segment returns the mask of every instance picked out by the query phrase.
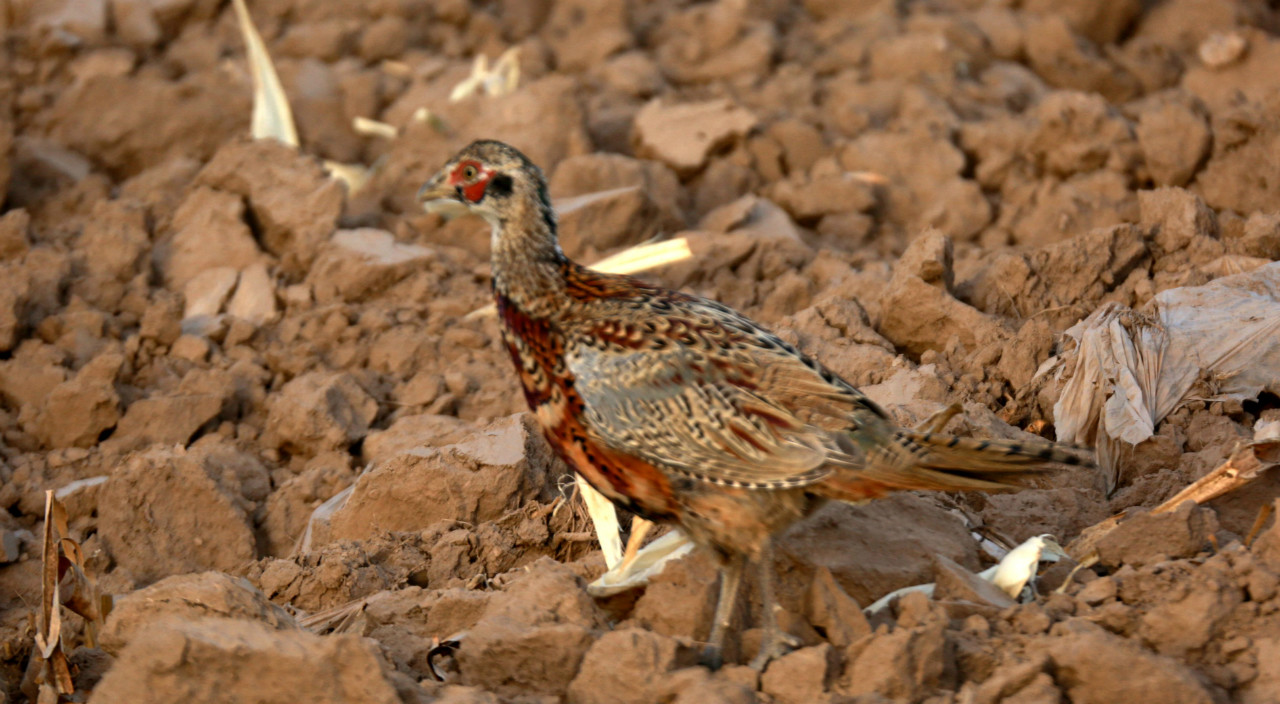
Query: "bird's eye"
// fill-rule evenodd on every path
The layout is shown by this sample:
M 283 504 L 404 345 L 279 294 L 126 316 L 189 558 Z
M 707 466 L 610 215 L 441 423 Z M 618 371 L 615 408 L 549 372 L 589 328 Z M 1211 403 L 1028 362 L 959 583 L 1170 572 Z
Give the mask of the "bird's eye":
M 462 173 L 463 177 L 467 180 L 471 180 L 475 178 L 478 174 L 476 167 L 471 165 L 464 166 Z

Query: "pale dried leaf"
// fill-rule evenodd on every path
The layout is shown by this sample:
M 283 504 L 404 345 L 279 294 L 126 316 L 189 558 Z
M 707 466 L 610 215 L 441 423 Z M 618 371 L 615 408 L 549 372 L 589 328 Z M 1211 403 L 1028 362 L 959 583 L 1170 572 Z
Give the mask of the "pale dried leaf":
M 345 504 L 355 489 L 354 484 L 344 489 L 314 509 L 308 520 L 306 529 L 291 553 L 293 555 L 304 554 L 311 551 L 312 547 L 314 528 L 318 522 L 326 521 Z
M 351 619 L 353 615 L 364 611 L 370 601 L 371 597 L 363 597 L 358 599 L 308 615 L 302 616 L 297 620 L 299 626 L 304 629 L 321 635 L 333 632 Z
M 1067 555 L 1051 535 L 1046 534 L 1030 538 L 1012 550 L 995 566 L 979 574 L 1015 599 L 1021 594 L 1026 585 L 1037 572 L 1039 563 L 1043 561 L 1055 562 Z
M 1280 391 L 1280 263 L 1272 263 L 1244 273 L 1219 279 L 1202 286 L 1170 289 L 1158 294 L 1144 311 L 1138 312 L 1110 302 L 1066 332 L 1078 345 L 1058 363 L 1059 373 L 1071 373 L 1053 410 L 1060 440 L 1097 445 L 1099 465 L 1106 474 L 1108 492 L 1115 487 L 1118 464 L 1126 449 L 1149 438 L 1163 419 L 1191 397 L 1211 401 L 1253 399 L 1263 390 Z
M 251 134 L 254 139 L 272 138 L 295 148 L 300 145 L 290 106 L 282 86 L 263 41 L 255 27 L 244 0 L 232 0 L 245 44 L 254 85 L 254 95 Z
M 885 609 L 895 600 L 909 593 L 920 592 L 931 598 L 935 590 L 935 583 L 925 583 L 927 584 L 913 585 L 895 590 L 885 595 L 868 606 L 864 608 L 864 613 L 868 615 L 873 615 Z
M 374 136 L 389 139 L 393 139 L 398 136 L 399 130 L 394 126 L 384 122 L 360 116 L 354 117 L 352 126 L 354 131 L 359 134 L 366 136 Z
M 37 632 L 34 638 L 36 649 L 45 663 L 42 683 L 52 683 L 58 694 L 70 694 L 74 692 L 69 665 L 62 647 L 62 632 L 61 599 L 58 576 L 59 560 L 58 541 L 55 534 L 55 524 L 59 522 L 58 515 L 60 511 L 63 525 L 65 525 L 65 510 L 54 497 L 54 491 L 46 491 L 46 506 L 44 514 L 44 540 L 42 554 L 42 597 Z
M 587 590 L 592 596 L 601 597 L 612 595 L 647 584 L 655 576 L 661 573 L 667 563 L 690 553 L 696 546 L 682 531 L 672 530 L 639 550 L 631 562 L 617 565 L 588 585 Z
M 606 566 L 611 569 L 620 563 L 623 553 L 619 524 L 615 506 L 579 475 L 574 476 L 594 527 L 604 555 Z
M 589 267 L 602 273 L 628 275 L 687 259 L 693 254 L 685 237 L 660 242 L 638 245 L 611 256 Z M 497 314 L 495 306 L 490 305 L 471 312 L 464 316 L 464 320 L 471 320 Z
M 64 501 L 70 496 L 85 489 L 105 483 L 110 477 L 106 475 L 100 475 L 98 476 L 76 480 L 69 483 L 57 490 L 54 497 L 60 501 Z
M 372 170 L 360 164 L 347 164 L 330 160 L 324 160 L 323 165 L 330 176 L 344 184 L 347 188 L 348 193 L 354 194 L 362 190 L 370 180 Z
M 1035 576 L 1040 562 L 1056 562 L 1068 555 L 1051 535 L 1045 534 L 1030 538 L 1008 552 L 999 563 L 981 572 L 977 576 L 991 582 L 1015 599 L 1021 595 L 1028 582 Z M 936 584 L 928 583 L 898 589 L 880 598 L 864 609 L 866 614 L 874 614 L 884 609 L 896 599 L 908 593 L 920 592 L 932 597 Z
M 515 91 L 518 86 L 520 77 L 519 64 L 519 47 L 512 47 L 503 53 L 490 70 L 487 58 L 483 55 L 477 55 L 473 64 L 471 75 L 458 84 L 450 93 L 450 102 L 457 102 L 478 93 L 494 97 L 500 97 Z
M 593 203 L 608 199 L 626 193 L 637 190 L 640 186 L 632 185 L 623 187 L 598 191 L 580 195 L 557 199 L 553 203 L 553 207 L 558 216 L 562 217 Z

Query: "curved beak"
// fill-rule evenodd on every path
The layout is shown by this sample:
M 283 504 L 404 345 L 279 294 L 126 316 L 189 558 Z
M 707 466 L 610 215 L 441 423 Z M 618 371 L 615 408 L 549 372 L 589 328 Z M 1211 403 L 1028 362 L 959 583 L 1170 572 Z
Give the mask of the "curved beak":
M 417 200 L 427 212 L 440 212 L 452 210 L 463 205 L 456 189 L 447 184 L 443 173 L 438 173 L 421 187 L 417 193 Z

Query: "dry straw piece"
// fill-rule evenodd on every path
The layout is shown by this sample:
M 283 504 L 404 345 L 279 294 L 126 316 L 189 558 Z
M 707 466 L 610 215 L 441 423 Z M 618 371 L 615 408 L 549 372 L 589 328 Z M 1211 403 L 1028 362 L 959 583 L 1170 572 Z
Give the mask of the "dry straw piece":
M 63 606 L 86 620 L 85 640 L 88 647 L 97 647 L 97 635 L 111 608 L 112 600 L 99 594 L 96 584 L 84 571 L 84 555 L 80 544 L 70 536 L 66 509 L 51 490 L 46 492 L 42 555 L 42 596 L 32 654 L 20 689 L 31 699 L 42 702 L 61 701 L 75 693 L 62 632 Z

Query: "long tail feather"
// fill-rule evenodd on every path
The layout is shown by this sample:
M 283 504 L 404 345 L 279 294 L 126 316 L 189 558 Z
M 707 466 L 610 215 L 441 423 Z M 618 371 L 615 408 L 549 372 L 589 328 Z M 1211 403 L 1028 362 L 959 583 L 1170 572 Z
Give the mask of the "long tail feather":
M 863 500 L 893 489 L 960 491 L 964 490 L 997 491 L 1026 486 L 1028 479 L 1052 469 L 1052 465 L 1091 465 L 1092 461 L 1079 450 L 1049 443 L 1027 443 L 999 440 L 984 440 L 937 433 L 896 429 L 882 442 L 876 443 L 865 455 L 865 466 L 846 472 L 839 472 L 824 482 L 818 493 L 842 500 Z

